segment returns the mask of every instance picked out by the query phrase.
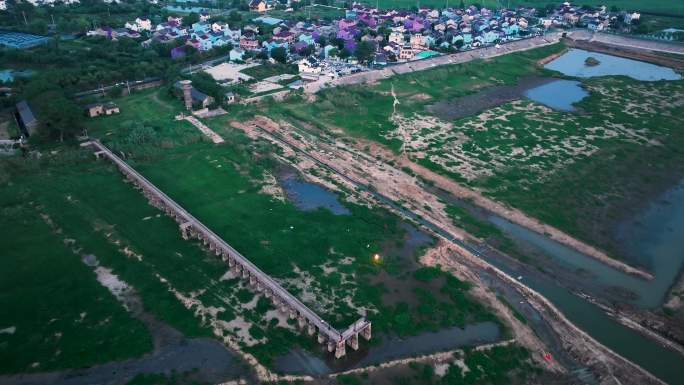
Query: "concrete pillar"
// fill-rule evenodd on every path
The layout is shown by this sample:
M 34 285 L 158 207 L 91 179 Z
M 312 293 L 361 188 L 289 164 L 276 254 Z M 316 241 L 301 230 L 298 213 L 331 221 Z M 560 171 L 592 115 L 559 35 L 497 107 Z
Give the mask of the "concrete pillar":
M 362 330 L 361 333 L 362 337 L 367 341 L 371 339 L 371 323 L 368 323 L 367 327 Z
M 335 352 L 335 358 L 339 359 L 339 358 L 343 357 L 346 353 L 345 346 L 345 341 L 341 340 L 343 341 L 339 341 L 336 343 Z
M 309 336 L 311 336 L 315 334 L 316 328 L 312 323 L 308 323 L 307 326 L 307 332 Z
M 319 332 L 317 338 L 319 344 L 323 344 L 326 340 L 325 334 L 324 336 L 323 333 Z
M 256 286 L 257 284 L 258 283 L 256 278 L 252 275 L 250 275 L 249 278 L 249 284 L 252 286 Z
M 231 255 L 228 255 L 228 256 L 228 264 L 230 268 L 234 267 L 236 263 L 235 264 L 235 259 L 229 256 Z
M 289 311 L 289 317 L 290 319 L 294 319 L 297 318 L 297 313 L 292 309 L 288 309 Z
M 249 277 L 249 275 L 250 275 L 248 270 L 243 268 L 242 271 L 242 275 L 244 279 L 245 277 L 245 279 Z
M 188 238 L 189 240 L 189 233 L 191 230 L 191 224 L 188 222 L 186 222 L 179 225 L 180 229 L 183 239 L 187 240 Z
M 358 350 L 359 346 L 358 335 L 358 333 L 354 333 L 347 339 L 347 343 L 352 349 L 357 350 Z
M 183 93 L 185 106 L 188 111 L 192 111 L 192 98 L 191 93 L 192 87 L 191 83 L 193 83 L 189 80 L 181 80 L 180 82 L 181 88 Z
M 305 328 L 303 327 L 307 325 L 307 321 L 305 317 L 301 315 L 300 315 L 296 318 L 298 318 L 298 324 L 300 328 Z
M 336 344 L 334 341 L 328 341 L 327 346 L 328 353 L 329 352 L 333 352 L 335 350 Z

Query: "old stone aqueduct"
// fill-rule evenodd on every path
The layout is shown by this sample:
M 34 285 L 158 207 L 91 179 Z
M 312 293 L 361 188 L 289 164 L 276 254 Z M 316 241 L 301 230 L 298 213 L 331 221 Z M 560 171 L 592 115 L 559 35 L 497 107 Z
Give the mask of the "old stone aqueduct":
M 346 344 L 356 351 L 359 347 L 359 335 L 369 341 L 371 337 L 371 322 L 364 317 L 359 319 L 343 331 L 339 331 L 326 322 L 313 311 L 282 287 L 273 279 L 257 267 L 178 204 L 100 142 L 96 140 L 92 140 L 86 144 L 93 147 L 98 158 L 102 156 L 113 162 L 129 181 L 142 191 L 152 205 L 163 211 L 179 223 L 181 232 L 184 239 L 196 238 L 229 265 L 230 269 L 247 281 L 253 290 L 260 292 L 270 299 L 277 308 L 292 319 L 297 319 L 299 327 L 310 335 L 318 333 L 318 343 L 326 344 L 329 352 L 335 352 L 335 358 L 343 357 L 346 353 Z

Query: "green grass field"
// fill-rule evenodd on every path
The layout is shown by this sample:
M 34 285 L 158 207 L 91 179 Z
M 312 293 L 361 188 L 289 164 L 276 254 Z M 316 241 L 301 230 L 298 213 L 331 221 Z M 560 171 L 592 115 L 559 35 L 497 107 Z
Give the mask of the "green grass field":
M 24 189 L 12 187 L 3 186 L 0 196 L 0 240 L 3 245 L 2 259 L 3 267 L 0 271 L 0 306 L 4 310 L 0 322 L 0 357 L 0 373 L 12 373 L 86 367 L 90 365 L 140 356 L 152 349 L 151 339 L 144 325 L 129 314 L 110 292 L 97 281 L 93 268 L 86 266 L 66 242 L 68 235 L 56 233 L 41 216 L 43 212 L 34 196 Z M 95 251 L 83 249 L 82 254 Z

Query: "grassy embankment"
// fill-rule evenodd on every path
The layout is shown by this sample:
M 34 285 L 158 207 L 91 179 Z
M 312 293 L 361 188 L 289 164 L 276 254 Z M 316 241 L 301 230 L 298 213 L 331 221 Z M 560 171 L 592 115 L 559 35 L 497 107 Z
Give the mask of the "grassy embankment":
M 684 81 L 656 82 L 641 82 L 626 78 L 598 78 L 581 80 L 592 95 L 578 104 L 582 114 L 553 111 L 525 99 L 490 109 L 488 113 L 453 121 L 450 129 L 427 126 L 411 132 L 412 142 L 406 153 L 415 161 L 458 181 L 482 189 L 485 193 L 589 242 L 614 252 L 609 233 L 613 222 L 682 175 L 681 149 L 684 138 L 679 129 L 684 119 L 677 101 L 684 92 Z M 323 92 L 317 104 L 291 103 L 279 107 L 298 119 L 341 127 L 351 134 L 378 141 L 397 151 L 401 146 L 401 135 L 393 134 L 398 124 L 391 119 L 393 99 L 389 92 L 393 84 L 399 102 L 398 113 L 418 123 L 425 122 L 426 105 L 472 93 L 498 84 L 513 84 L 525 76 L 551 74 L 535 64 L 537 60 L 561 49 L 560 44 L 493 59 L 485 62 L 478 61 L 393 77 L 372 86 L 338 88 Z
M 172 117 L 182 108 L 179 102 L 167 97 L 162 90 L 150 90 L 115 101 L 121 106 L 122 114 L 88 120 L 90 134 L 127 153 L 128 161 L 268 273 L 278 278 L 295 294 L 302 295 L 303 288 L 296 283 L 311 278 L 306 288 L 314 292 L 315 298 L 306 300 L 336 325 L 344 326 L 359 317 L 349 305 L 367 308 L 377 330 L 409 335 L 446 326 L 493 319 L 491 313 L 468 296 L 468 285 L 435 272 L 427 275 L 398 267 L 406 265 L 390 251 L 379 266 L 370 261 L 371 253 L 383 251 L 383 244 L 402 245 L 404 235 L 398 219 L 386 211 L 345 203 L 353 215 L 336 216 L 326 210 L 304 212 L 259 191 L 265 182 L 264 173 L 275 174 L 280 166 L 270 157 L 275 148 L 265 143 L 252 142 L 239 132 L 228 128 L 224 117 L 210 122 L 228 142 L 224 145 L 216 146 L 203 141 L 196 129 L 185 122 L 173 122 Z M 44 155 L 41 159 L 3 158 L 0 176 L 4 196 L 35 202 L 63 229 L 63 236 L 70 238 L 138 291 L 147 310 L 189 336 L 209 335 L 208 322 L 215 321 L 226 334 L 238 335 L 245 347 L 266 363 L 292 346 L 314 347 L 315 341 L 264 315 L 273 309 L 267 300 L 256 297 L 237 279 L 224 276 L 227 267 L 194 243 L 182 239 L 174 222 L 149 205 L 141 194 L 124 182 L 115 167 L 103 161 L 96 161 L 89 150 L 65 146 L 44 145 L 40 148 Z M 372 278 L 387 271 L 394 281 L 412 281 L 414 286 L 408 297 L 388 304 L 386 287 Z M 184 307 L 174 293 L 196 301 L 190 310 Z M 64 313 L 81 312 L 80 303 L 63 308 Z M 36 226 L 25 230 L 39 232 L 44 230 Z M 219 310 L 215 315 L 207 310 L 211 306 Z M 9 221 L 19 220 L 14 216 L 7 216 Z

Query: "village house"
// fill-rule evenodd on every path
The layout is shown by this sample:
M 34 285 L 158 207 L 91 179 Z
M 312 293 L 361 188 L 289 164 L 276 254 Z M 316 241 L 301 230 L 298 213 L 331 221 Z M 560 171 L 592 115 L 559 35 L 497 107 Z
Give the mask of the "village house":
M 404 34 L 400 32 L 396 32 L 394 31 L 389 34 L 388 41 L 392 43 L 397 43 L 395 44 L 403 45 L 405 41 L 404 40 Z
M 132 31 L 139 32 L 146 31 L 150 31 L 153 29 L 151 19 L 138 17 L 132 22 L 126 22 L 125 27 L 126 28 Z
M 413 59 L 414 55 L 414 51 L 410 45 L 402 45 L 401 47 L 400 45 L 399 55 L 399 59 L 402 60 L 409 60 Z
M 420 50 L 427 49 L 428 47 L 426 37 L 420 34 L 415 34 L 410 36 L 410 45 L 412 49 L 416 50 Z
M 239 46 L 243 49 L 248 51 L 253 50 L 258 50 L 259 48 L 259 43 L 254 33 L 250 31 L 248 31 L 243 34 L 240 38 Z
M 320 74 L 322 69 L 320 63 L 317 59 L 312 56 L 310 56 L 303 59 L 298 62 L 298 69 L 299 73 L 314 74 Z
M 38 128 L 39 122 L 27 101 L 24 100 L 19 102 L 15 105 L 15 117 L 23 136 L 28 137 L 32 135 L 36 132 Z
M 260 12 L 260 13 L 265 12 L 268 10 L 272 9 L 275 5 L 272 1 L 262 0 L 251 0 L 249 3 L 249 8 L 251 11 Z
M 102 115 L 109 115 L 116 114 L 120 112 L 120 110 L 118 106 L 112 102 L 108 102 L 104 103 L 95 103 L 89 104 L 85 106 L 86 113 L 90 118 Z
M 201 108 L 207 108 L 215 102 L 214 98 L 205 94 L 198 90 L 193 86 L 191 89 L 191 95 L 192 101 L 194 106 Z M 181 99 L 183 98 L 182 87 L 180 81 L 179 81 L 174 84 L 175 94 Z

